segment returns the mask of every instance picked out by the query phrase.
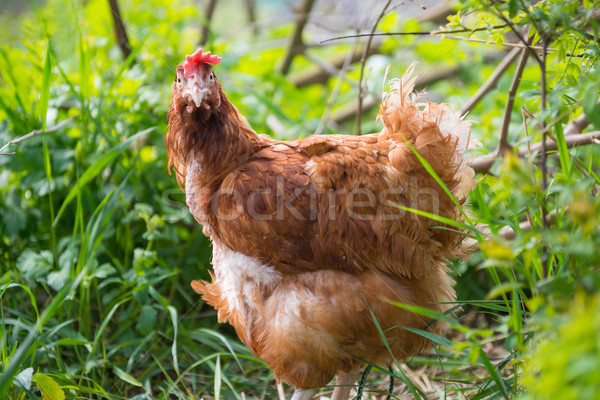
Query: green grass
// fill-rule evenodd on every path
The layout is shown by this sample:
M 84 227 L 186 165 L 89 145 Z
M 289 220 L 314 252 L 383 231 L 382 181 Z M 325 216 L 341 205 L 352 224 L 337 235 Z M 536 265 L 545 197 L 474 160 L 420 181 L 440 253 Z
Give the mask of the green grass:
M 113 398 L 170 398 L 277 399 L 274 377 L 268 366 L 241 344 L 232 328 L 216 322 L 216 313 L 189 288 L 192 279 L 208 279 L 211 247 L 187 209 L 173 176 L 168 175 L 163 142 L 174 66 L 195 47 L 201 13 L 194 1 L 121 2 L 134 51 L 124 61 L 115 42 L 107 2 L 51 0 L 16 17 L 0 16 L 0 94 L 0 146 L 39 128 L 43 132 L 7 149 L 17 154 L 0 156 L 0 399 Z M 471 259 L 453 262 L 458 299 L 450 316 L 400 304 L 395 305 L 449 323 L 446 337 L 414 329 L 434 343 L 434 351 L 394 365 L 392 373 L 384 366 L 375 366 L 365 388 L 365 399 L 385 399 L 390 375 L 397 380 L 393 398 L 449 399 L 460 398 L 552 398 L 552 393 L 593 397 L 600 390 L 593 380 L 598 347 L 591 328 L 597 325 L 600 255 L 599 149 L 595 145 L 569 149 L 563 128 L 584 110 L 591 122 L 588 130 L 600 129 L 595 113 L 600 77 L 597 26 L 571 2 L 545 2 L 532 14 L 516 10 L 518 1 L 497 4 L 520 24 L 536 22 L 563 34 L 556 38 L 548 61 L 549 97 L 547 113 L 539 113 L 539 66 L 532 62 L 526 67 L 511 122 L 511 140 L 520 146 L 541 140 L 537 122 L 529 120 L 527 136 L 518 109 L 524 107 L 547 122 L 559 149 L 549 156 L 548 189 L 542 192 L 538 157 L 508 157 L 493 168 L 493 174 L 479 176 L 463 212 L 466 223 L 412 209 L 405 209 L 462 232 L 476 243 Z M 334 82 L 298 89 L 274 70 L 285 49 L 269 44 L 286 38 L 293 26 L 283 23 L 262 29 L 249 47 L 247 31 L 223 38 L 217 28 L 211 41 L 213 53 L 225 55 L 218 73 L 229 97 L 259 132 L 271 133 L 266 118 L 274 115 L 285 128 L 282 139 L 310 135 L 319 125 Z M 492 71 L 482 58 L 490 48 L 459 42 L 450 52 L 434 38 L 388 38 L 383 47 L 397 77 L 407 62 L 404 49 L 425 60 L 424 72 L 459 62 L 461 77 L 436 83 L 429 91 L 458 108 Z M 482 154 L 495 148 L 512 68 L 497 86 L 472 112 L 473 134 L 484 142 Z M 335 106 L 356 100 L 356 87 L 342 82 Z M 235 5 L 224 5 L 216 14 L 230 26 L 240 16 Z M 345 42 L 314 50 L 324 60 L 351 47 Z M 417 30 L 415 21 L 393 23 L 391 14 L 384 30 Z M 365 78 L 375 95 L 382 79 L 374 65 Z M 481 21 L 498 24 L 498 17 L 488 8 L 478 11 Z M 541 222 L 541 206 L 556 216 L 547 229 Z M 363 118 L 363 131 L 379 130 L 373 116 Z M 461 15 L 482 5 L 478 0 L 468 0 Z M 515 230 L 515 237 L 507 241 L 500 233 L 505 226 Z M 294 72 L 311 64 L 297 56 Z M 353 132 L 352 125 L 335 127 L 336 133 Z M 568 365 L 567 372 L 553 375 L 556 365 Z M 66 127 L 55 131 L 50 128 L 68 119 Z M 423 158 L 423 166 L 442 183 Z M 520 229 L 522 221 L 530 221 L 530 229 Z M 585 1 L 588 11 L 599 4 Z

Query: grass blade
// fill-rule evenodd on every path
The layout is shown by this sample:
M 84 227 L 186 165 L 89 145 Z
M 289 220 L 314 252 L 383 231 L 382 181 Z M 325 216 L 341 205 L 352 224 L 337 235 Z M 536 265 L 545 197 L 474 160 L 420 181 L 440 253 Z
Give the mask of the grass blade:
M 81 176 L 73 188 L 69 192 L 65 198 L 58 213 L 54 219 L 53 217 L 53 226 L 57 225 L 63 213 L 71 202 L 82 189 L 84 186 L 101 173 L 101 171 L 135 140 L 140 138 L 155 129 L 157 128 L 155 126 L 139 132 L 131 136 L 127 140 L 112 148 L 92 164 Z
M 111 92 L 116 84 L 118 82 L 122 75 L 129 67 L 134 60 L 141 49 L 144 45 L 149 36 L 153 32 L 149 31 L 146 35 L 136 46 L 131 52 L 125 61 L 121 65 L 112 82 L 110 86 L 108 91 Z
M 556 134 L 556 138 L 560 161 L 562 170 L 564 175 L 570 177 L 572 176 L 571 162 L 566 143 L 563 130 L 561 124 L 555 124 Z
M 480 236 L 484 236 L 484 234 L 473 226 L 438 215 L 417 209 L 412 208 L 399 205 L 400 204 L 391 203 L 396 207 L 403 210 L 422 216 L 429 218 L 438 222 L 444 223 L 444 224 L 456 227 L 456 228 L 471 231 Z
M 421 315 L 425 316 L 434 320 L 437 320 L 445 322 L 456 328 L 460 327 L 460 325 L 457 321 L 450 317 L 445 314 L 426 308 L 413 305 L 410 305 L 390 300 L 385 300 L 390 304 L 408 311 Z
M 118 377 L 122 380 L 132 385 L 143 388 L 144 387 L 141 382 L 140 382 L 131 375 L 117 367 L 114 367 L 113 370 Z
M 460 211 L 465 218 L 465 219 L 471 226 L 472 223 L 460 204 L 439 176 L 424 157 L 420 155 L 414 147 L 405 137 L 401 135 L 401 136 L 405 142 L 409 147 L 413 153 L 417 157 L 421 164 L 427 171 L 436 181 L 453 202 Z
M 8 387 L 24 360 L 33 349 L 32 345 L 37 338 L 39 333 L 48 320 L 56 313 L 63 302 L 80 284 L 88 271 L 84 268 L 82 270 L 72 282 L 70 286 L 65 286 L 54 298 L 43 312 L 35 326 L 20 344 L 3 371 L 0 377 L 0 399 L 4 396 Z
M 451 348 L 455 344 L 449 340 L 445 338 L 431 332 L 406 326 L 399 326 L 402 328 L 412 332 L 428 339 L 433 342 L 445 347 Z
M 218 354 L 216 361 L 215 371 L 214 382 L 214 398 L 215 400 L 219 400 L 220 398 L 221 386 L 221 366 L 220 357 Z
M 496 369 L 493 365 L 485 352 L 480 347 L 480 351 L 479 355 L 482 362 L 485 367 L 493 380 L 496 384 L 500 390 L 504 398 L 509 399 L 509 395 L 506 388 L 504 381 Z
M 415 399 L 420 399 L 422 398 L 417 391 L 416 387 L 404 372 L 398 362 L 394 357 L 386 337 L 385 334 L 378 321 L 369 304 L 364 300 L 368 308 L 373 321 L 384 344 L 390 355 L 394 360 L 397 365 L 397 367 L 402 376 L 404 382 L 407 386 L 413 395 Z
M 54 220 L 54 208 L 52 192 L 52 169 L 50 156 L 46 138 L 47 113 L 50 93 L 51 75 L 51 56 L 50 41 L 48 38 L 48 42 L 42 78 L 42 90 L 41 92 L 39 109 L 42 127 L 43 149 L 44 168 L 46 173 L 48 189 L 48 198 L 51 222 L 50 226 L 53 252 L 55 265 L 58 265 L 58 258 L 56 246 L 56 236 L 55 227 L 52 223 Z

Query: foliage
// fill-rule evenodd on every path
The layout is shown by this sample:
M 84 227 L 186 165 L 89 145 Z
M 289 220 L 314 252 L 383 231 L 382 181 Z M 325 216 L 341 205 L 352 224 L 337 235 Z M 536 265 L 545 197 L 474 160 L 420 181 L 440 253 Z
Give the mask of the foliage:
M 72 117 L 65 128 L 36 135 L 6 149 L 17 154 L 0 157 L 0 397 L 37 399 L 56 382 L 66 398 L 243 398 L 276 398 L 273 374 L 242 345 L 229 327 L 217 324 L 215 314 L 189 290 L 190 280 L 207 277 L 211 247 L 188 212 L 174 178 L 167 174 L 163 138 L 174 65 L 195 49 L 202 13 L 195 2 L 161 0 L 120 2 L 134 53 L 124 61 L 114 38 L 111 13 L 105 0 L 77 1 L 49 0 L 15 19 L 1 15 L 0 76 L 0 146 L 37 129 L 47 129 Z M 598 94 L 600 83 L 597 1 L 564 0 L 543 2 L 463 0 L 443 30 L 467 30 L 462 37 L 492 40 L 492 46 L 436 37 L 391 36 L 381 42 L 382 53 L 367 60 L 364 81 L 372 95 L 380 97 L 386 64 L 392 63 L 394 76 L 413 59 L 420 59 L 423 76 L 458 64 L 458 77 L 431 84 L 430 95 L 459 107 L 473 95 L 496 66 L 485 56 L 504 45 L 510 32 L 518 32 L 534 46 L 549 46 L 544 66 L 531 53 L 509 119 L 509 142 L 518 149 L 542 140 L 542 121 L 559 144 L 542 168 L 538 151 L 520 158 L 517 149 L 492 167 L 492 174 L 480 175 L 470 199 L 471 231 L 478 243 L 470 260 L 455 262 L 459 311 L 457 316 L 427 315 L 445 320 L 451 326 L 448 339 L 419 331 L 435 343 L 436 353 L 411 360 L 408 366 L 398 363 L 394 373 L 414 398 L 516 398 L 550 398 L 598 391 L 594 382 L 599 282 L 600 211 L 597 145 L 567 149 L 564 132 L 568 124 L 583 113 L 591 123 L 589 130 L 600 129 Z M 351 124 L 339 125 L 323 121 L 329 100 L 335 108 L 356 100 L 358 68 L 320 85 L 297 88 L 275 68 L 285 52 L 281 44 L 294 27 L 285 21 L 264 29 L 248 43 L 249 30 L 228 31 L 244 21 L 236 2 L 221 11 L 224 29 L 212 33 L 210 49 L 225 56 L 217 71 L 228 95 L 257 130 L 288 140 L 313 133 L 323 122 L 327 133 L 353 132 Z M 470 113 L 474 136 L 484 143 L 472 156 L 494 152 L 501 126 L 514 66 Z M 435 29 L 431 23 L 402 19 L 400 11 L 389 11 L 378 27 L 385 32 Z M 340 41 L 310 50 L 314 56 L 324 60 L 352 49 L 356 42 Z M 424 366 L 436 389 L 432 394 L 412 371 Z M 367 384 L 377 393 L 389 370 L 375 366 L 379 374 Z M 312 62 L 301 56 L 294 58 L 292 73 L 304 71 Z M 373 112 L 363 118 L 363 131 L 377 131 Z M 542 107 L 542 69 L 545 73 L 547 101 Z M 534 116 L 523 123 L 522 107 Z M 503 234 L 509 227 L 515 234 L 512 239 Z M 542 189 L 542 175 L 547 175 L 547 187 Z
M 525 374 L 523 378 L 523 384 L 528 390 L 527 398 L 539 397 L 544 398 L 578 399 L 587 398 L 597 398 L 600 394 L 600 388 L 597 384 L 600 380 L 600 345 L 597 334 L 600 328 L 600 302 L 597 294 L 591 296 L 580 293 L 569 306 L 566 313 L 557 317 L 549 315 L 540 316 L 540 320 L 537 324 L 543 333 L 536 341 L 538 345 L 530 355 L 525 367 Z

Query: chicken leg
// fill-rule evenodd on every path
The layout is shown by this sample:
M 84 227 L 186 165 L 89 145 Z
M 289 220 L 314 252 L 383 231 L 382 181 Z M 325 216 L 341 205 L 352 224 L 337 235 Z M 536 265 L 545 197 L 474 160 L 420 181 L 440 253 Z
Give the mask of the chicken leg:
M 347 400 L 350 392 L 354 386 L 354 384 L 360 373 L 361 369 L 360 368 L 356 368 L 348 372 L 338 372 L 336 380 L 336 386 L 334 389 L 331 400 Z
M 291 399 L 292 400 L 311 400 L 316 393 L 318 389 L 304 389 L 300 390 L 296 389 Z

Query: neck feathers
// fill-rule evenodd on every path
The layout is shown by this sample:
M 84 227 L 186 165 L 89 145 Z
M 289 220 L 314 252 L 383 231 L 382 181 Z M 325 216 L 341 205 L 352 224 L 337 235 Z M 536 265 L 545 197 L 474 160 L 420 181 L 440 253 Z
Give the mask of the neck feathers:
M 176 110 L 172 101 L 169 116 L 169 129 L 165 139 L 165 143 L 169 158 L 169 170 L 172 166 L 176 172 L 177 180 L 180 186 L 185 185 L 186 168 L 193 160 L 199 163 L 204 175 L 208 178 L 214 178 L 244 162 L 261 147 L 262 140 L 252 129 L 246 120 L 220 89 L 221 105 L 213 111 L 200 108 L 195 109 L 191 114 L 183 110 Z

